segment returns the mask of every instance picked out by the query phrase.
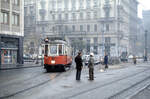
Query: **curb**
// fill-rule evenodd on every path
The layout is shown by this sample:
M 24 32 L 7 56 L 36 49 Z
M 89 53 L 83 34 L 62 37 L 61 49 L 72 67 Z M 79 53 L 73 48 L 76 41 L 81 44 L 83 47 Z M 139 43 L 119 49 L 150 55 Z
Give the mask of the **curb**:
M 8 68 L 0 68 L 0 70 L 9 70 L 16 69 L 29 68 L 38 67 L 42 67 L 42 65 L 38 65 L 38 66 L 33 65 L 31 66 L 24 66 L 20 67 L 22 66 L 18 67 Z

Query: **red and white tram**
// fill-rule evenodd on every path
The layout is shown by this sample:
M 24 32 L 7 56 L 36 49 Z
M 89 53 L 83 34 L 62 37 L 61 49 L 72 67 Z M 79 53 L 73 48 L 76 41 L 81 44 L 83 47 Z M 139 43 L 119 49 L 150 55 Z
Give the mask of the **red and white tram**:
M 65 71 L 66 66 L 67 67 L 70 67 L 72 63 L 72 49 L 69 43 L 70 42 L 66 42 L 68 41 L 61 39 L 63 38 L 56 37 L 54 38 L 46 38 L 44 42 L 44 67 L 48 72 L 51 69 L 55 69 L 57 68 Z

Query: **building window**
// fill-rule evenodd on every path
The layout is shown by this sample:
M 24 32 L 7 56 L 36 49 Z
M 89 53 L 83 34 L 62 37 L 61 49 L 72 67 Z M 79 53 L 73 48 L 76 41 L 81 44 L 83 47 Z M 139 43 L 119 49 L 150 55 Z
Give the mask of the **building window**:
M 34 6 L 30 6 L 30 13 L 33 14 L 34 10 Z
M 19 5 L 19 0 L 12 0 L 12 4 L 17 5 Z
M 105 43 L 110 43 L 110 39 L 111 41 L 110 37 L 105 37 Z
M 68 32 L 68 26 L 65 26 L 65 32 Z
M 52 15 L 52 19 L 55 20 L 55 15 Z
M 83 31 L 83 25 L 80 25 L 80 31 Z
M 83 13 L 80 13 L 80 19 L 83 19 Z
M 27 7 L 24 7 L 24 14 L 26 17 L 27 13 Z
M 75 32 L 75 26 L 73 24 L 72 29 L 72 31 Z
M 4 2 L 9 3 L 10 0 L 1 0 Z
M 52 30 L 54 33 L 55 31 L 55 27 L 53 25 Z
M 58 28 L 59 33 L 63 32 L 62 31 L 62 27 L 63 26 L 59 25 Z
M 87 25 L 87 30 L 89 33 L 90 29 L 90 25 Z
M 87 19 L 90 19 L 91 18 L 90 15 L 92 13 L 88 12 L 87 13 Z
M 97 32 L 97 24 L 95 24 L 94 27 L 94 31 Z
M 68 14 L 65 14 L 65 19 L 68 20 Z
M 1 23 L 4 24 L 9 24 L 9 13 L 7 12 L 1 12 L 1 16 L 2 18 Z
M 12 24 L 18 26 L 19 26 L 19 15 L 14 13 L 12 15 Z
M 109 0 L 105 0 L 105 3 L 108 4 L 109 2 Z
M 59 21 L 60 20 L 62 20 L 62 17 L 60 13 L 58 16 Z
M 83 0 L 79 0 L 80 2 L 80 9 L 84 8 L 83 7 Z
M 98 2 L 97 0 L 94 0 L 94 6 L 96 9 Z
M 110 12 L 108 8 L 107 9 L 105 12 L 105 17 L 109 17 L 110 16 Z
M 89 9 L 90 8 L 90 4 L 91 4 L 90 0 L 86 0 L 86 8 Z
M 68 8 L 68 0 L 65 0 L 64 3 L 66 11 Z
M 94 12 L 94 19 L 97 19 L 97 12 Z
M 98 38 L 96 37 L 94 37 L 94 43 L 97 43 L 98 42 Z
M 106 24 L 106 31 L 109 31 L 109 24 Z
M 74 21 L 76 18 L 76 17 L 75 13 L 72 13 L 72 17 Z

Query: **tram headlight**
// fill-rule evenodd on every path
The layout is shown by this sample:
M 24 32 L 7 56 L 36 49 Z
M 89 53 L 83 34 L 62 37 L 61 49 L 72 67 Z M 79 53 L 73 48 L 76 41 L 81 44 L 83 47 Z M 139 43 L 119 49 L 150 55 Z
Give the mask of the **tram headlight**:
M 51 60 L 51 64 L 55 64 L 55 60 Z

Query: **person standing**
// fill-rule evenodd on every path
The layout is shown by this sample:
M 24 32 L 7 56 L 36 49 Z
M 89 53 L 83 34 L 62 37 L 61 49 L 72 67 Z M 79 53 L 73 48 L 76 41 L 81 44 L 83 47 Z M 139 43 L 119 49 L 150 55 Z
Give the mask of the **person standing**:
M 88 66 L 89 70 L 89 80 L 94 80 L 94 54 L 92 53 L 91 52 L 90 57 Z
M 136 66 L 137 61 L 136 63 L 136 56 L 134 56 L 133 58 L 133 62 Z
M 104 58 L 105 69 L 108 69 L 108 55 L 106 54 Z
M 76 80 L 80 80 L 81 72 L 83 66 L 82 61 L 81 55 L 82 56 L 81 52 L 78 52 L 78 54 L 75 58 L 76 68 L 77 72 L 76 73 Z

